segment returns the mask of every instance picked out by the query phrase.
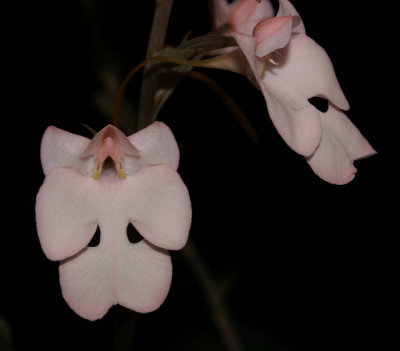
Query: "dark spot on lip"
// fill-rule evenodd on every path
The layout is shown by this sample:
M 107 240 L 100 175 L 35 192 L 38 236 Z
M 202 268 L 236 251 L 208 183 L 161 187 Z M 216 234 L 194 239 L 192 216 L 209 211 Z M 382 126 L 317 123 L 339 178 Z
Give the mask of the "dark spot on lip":
M 96 230 L 92 238 L 88 244 L 88 247 L 95 247 L 99 245 L 100 241 L 101 234 L 99 226 L 97 226 Z
M 307 100 L 321 112 L 325 113 L 327 111 L 329 106 L 328 101 L 327 99 L 320 97 L 315 96 Z
M 140 242 L 143 238 L 142 236 L 137 230 L 130 222 L 127 227 L 127 235 L 129 242 L 134 244 Z

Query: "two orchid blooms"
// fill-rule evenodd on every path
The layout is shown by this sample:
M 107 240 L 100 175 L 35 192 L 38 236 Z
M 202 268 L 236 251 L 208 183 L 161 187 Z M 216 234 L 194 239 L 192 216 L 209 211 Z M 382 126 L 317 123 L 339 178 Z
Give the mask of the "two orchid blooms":
M 168 250 L 180 250 L 187 241 L 191 220 L 191 206 L 188 191 L 177 172 L 179 160 L 179 150 L 171 130 L 162 122 L 157 122 L 128 137 L 111 124 L 98 132 L 92 140 L 52 127 L 45 131 L 41 147 L 42 166 L 46 177 L 37 197 L 36 206 L 37 230 L 42 248 L 48 259 L 60 261 L 59 272 L 63 298 L 77 314 L 90 320 L 101 319 L 112 305 L 118 304 L 139 312 L 149 312 L 158 308 L 166 298 L 171 284 L 172 266 Z M 304 157 L 316 174 L 330 183 L 345 184 L 353 179 L 355 172 L 353 161 L 374 154 L 374 150 L 342 111 L 349 108 L 335 75 L 332 65 L 325 51 L 306 35 L 300 16 L 289 1 L 281 0 L 279 10 L 274 18 L 270 1 L 238 0 L 230 4 L 225 0 L 214 0 L 216 26 L 229 22 L 231 26 L 225 35 L 234 37 L 240 48 L 232 48 L 222 56 L 226 68 L 248 76 L 251 81 L 264 95 L 270 116 L 278 132 L 290 147 Z M 318 111 L 308 100 L 316 95 L 330 101 L 327 112 Z M 136 243 L 130 243 L 127 234 L 128 225 L 133 225 L 144 239 Z M 100 243 L 92 248 L 89 244 L 97 229 L 101 234 Z

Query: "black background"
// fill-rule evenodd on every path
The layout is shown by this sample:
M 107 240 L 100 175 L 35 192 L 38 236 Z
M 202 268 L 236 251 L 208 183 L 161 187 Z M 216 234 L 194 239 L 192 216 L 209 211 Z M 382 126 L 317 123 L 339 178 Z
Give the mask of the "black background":
M 269 120 L 263 98 L 244 77 L 225 72 L 200 70 L 215 79 L 239 104 L 260 134 L 260 144 L 253 144 L 218 97 L 204 85 L 189 78 L 184 80 L 161 111 L 159 119 L 171 126 L 181 150 L 180 173 L 190 191 L 193 209 L 193 221 L 190 237 L 218 285 L 226 289 L 225 302 L 244 350 L 349 350 L 398 348 L 398 312 L 399 239 L 395 227 L 398 217 L 396 136 L 398 68 L 394 46 L 394 23 L 390 9 L 363 5 L 354 1 L 293 1 L 310 36 L 326 49 L 332 60 L 339 80 L 351 107 L 347 114 L 379 153 L 355 164 L 359 172 L 350 184 L 341 187 L 327 184 L 315 176 L 305 161 L 286 146 Z M 129 335 L 133 337 L 131 350 L 224 350 L 224 345 L 198 279 L 180 253 L 173 251 L 174 276 L 169 297 L 157 312 L 139 316 L 114 306 L 101 321 L 89 322 L 76 315 L 63 300 L 58 281 L 57 263 L 47 260 L 41 250 L 35 228 L 34 210 L 35 196 L 43 180 L 39 156 L 40 141 L 46 126 L 51 125 L 87 136 L 91 135 L 79 122 L 83 122 L 98 130 L 110 121 L 93 99 L 101 89 L 100 73 L 109 66 L 120 71 L 120 79 L 144 58 L 153 12 L 153 1 L 96 1 L 92 10 L 88 10 L 89 1 L 17 1 L 3 7 L 3 106 L 2 125 L 3 177 L 3 224 L 0 239 L 0 316 L 11 328 L 14 350 L 124 350 L 115 345 Z M 190 29 L 193 36 L 204 34 L 211 28 L 207 2 L 199 0 L 183 1 L 175 0 L 166 42 L 176 46 Z M 140 80 L 138 75 L 131 84 L 125 98 L 134 110 L 138 101 Z

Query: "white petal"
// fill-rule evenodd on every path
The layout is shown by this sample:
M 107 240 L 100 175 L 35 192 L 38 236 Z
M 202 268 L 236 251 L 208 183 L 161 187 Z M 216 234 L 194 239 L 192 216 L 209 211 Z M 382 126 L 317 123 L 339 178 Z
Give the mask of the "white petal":
M 368 142 L 343 112 L 331 105 L 330 104 L 328 111 L 322 114 L 322 135 L 321 142 L 315 152 L 307 161 L 310 165 L 315 173 L 327 182 L 340 185 L 350 182 L 355 177 L 356 169 L 353 165 L 353 161 L 362 158 L 370 156 L 376 153 Z
M 86 171 L 91 172 L 92 164 L 88 164 L 79 158 L 79 156 L 89 143 L 89 139 L 60 129 L 50 125 L 46 130 L 43 136 L 41 144 L 41 160 L 44 173 L 46 175 L 53 169 L 57 167 L 75 167 L 81 169 L 84 174 Z
M 307 99 L 316 96 L 324 97 L 343 110 L 347 110 L 349 106 L 336 77 L 333 66 L 328 56 L 323 48 L 318 45 L 315 41 L 303 34 L 293 35 L 278 66 L 269 66 L 263 77 L 264 84 L 271 93 L 278 95 L 283 99 L 287 98 L 288 102 L 302 106 Z
M 312 105 L 307 102 L 302 105 L 292 104 L 289 96 L 283 98 L 274 94 L 270 94 L 268 90 L 264 92 L 270 117 L 274 124 L 278 132 L 283 139 L 293 150 L 301 155 L 308 156 L 314 152 L 320 141 L 321 135 L 321 129 L 320 112 Z
M 113 289 L 113 279 L 114 263 L 107 255 L 104 245 L 103 246 L 94 248 L 88 247 L 75 256 L 61 262 L 59 267 L 60 283 L 63 296 L 67 303 L 76 313 L 82 317 L 90 320 L 94 320 L 102 318 L 111 306 L 117 303 L 117 299 Z
M 301 155 L 310 156 L 315 150 L 319 143 L 321 134 L 319 116 L 319 112 L 307 99 L 316 96 L 324 97 L 342 109 L 348 109 L 348 104 L 338 82 L 331 62 L 325 51 L 310 38 L 304 35 L 300 34 L 292 37 L 278 66 L 268 67 L 262 79 L 262 90 L 266 99 L 270 116 L 279 133 L 290 147 Z
M 132 244 L 125 246 L 120 258 L 121 262 L 118 269 L 118 303 L 128 308 L 141 313 L 146 313 L 156 310 L 164 301 L 169 291 L 172 277 L 172 263 L 168 251 L 156 248 L 144 240 L 136 244 Z
M 95 181 L 91 178 L 84 177 L 75 170 L 71 168 L 54 168 L 46 177 L 43 184 L 38 193 L 36 201 L 36 216 L 37 230 L 41 245 L 44 252 L 49 259 L 56 260 L 60 260 L 73 255 L 86 246 L 95 232 L 97 227 L 97 223 L 98 211 L 96 202 L 93 198 L 90 184 Z
M 161 122 L 157 121 L 136 133 L 128 137 L 129 141 L 140 151 L 140 160 L 146 164 L 165 164 L 176 170 L 178 168 L 179 160 L 179 149 L 173 134 L 168 126 Z M 126 165 L 127 169 L 128 165 Z
M 126 177 L 124 188 L 124 194 L 120 198 L 122 205 L 119 212 L 119 216 L 127 217 L 144 238 L 156 246 L 170 250 L 174 250 L 181 249 L 186 243 L 191 222 L 191 207 L 189 195 L 186 187 L 177 172 L 166 166 L 161 165 L 157 166 L 149 166 L 145 167 L 133 177 Z
M 150 312 L 158 308 L 165 299 L 169 291 L 172 275 L 172 265 L 168 252 L 160 249 L 156 249 L 143 240 L 136 244 L 130 244 L 126 237 L 113 238 L 113 245 L 109 245 L 109 240 L 113 233 L 104 233 L 105 238 L 98 247 L 88 248 L 84 250 L 79 254 L 61 263 L 59 268 L 62 293 L 64 298 L 68 304 L 78 315 L 90 320 L 95 320 L 103 317 L 111 306 L 118 303 L 130 309 L 143 313 Z
M 258 85 L 262 91 L 266 100 L 269 113 L 272 120 L 279 133 L 288 145 L 295 151 L 302 155 L 310 156 L 318 145 L 320 140 L 321 131 L 320 124 L 319 111 L 315 109 L 301 93 L 295 90 L 290 79 L 292 77 L 286 77 L 285 67 L 289 67 L 290 57 L 285 57 L 285 62 L 284 66 L 277 66 L 276 71 L 272 67 L 268 68 L 261 80 L 260 76 L 262 62 L 255 55 L 256 41 L 254 37 L 238 34 L 236 33 L 234 36 L 247 59 L 253 72 Z M 252 81 L 252 76 L 248 76 Z

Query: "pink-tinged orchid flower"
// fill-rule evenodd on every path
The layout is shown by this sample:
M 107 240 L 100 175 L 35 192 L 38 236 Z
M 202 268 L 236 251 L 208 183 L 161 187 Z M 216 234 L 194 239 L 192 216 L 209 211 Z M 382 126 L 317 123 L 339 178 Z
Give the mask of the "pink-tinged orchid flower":
M 304 156 L 315 173 L 327 182 L 338 184 L 345 184 L 352 180 L 356 171 L 352 161 L 372 155 L 376 152 L 341 110 L 349 110 L 349 105 L 339 85 L 331 62 L 325 51 L 314 41 L 306 35 L 302 20 L 292 4 L 287 0 L 279 0 L 280 6 L 277 14 L 274 18 L 270 0 L 238 0 L 229 5 L 226 0 L 215 0 L 215 5 L 217 24 L 229 21 L 233 27 L 226 34 L 234 37 L 247 61 L 244 68 L 242 58 L 233 52 L 226 64 L 226 68 L 248 76 L 252 83 L 260 89 L 266 100 L 269 114 L 280 135 L 293 150 Z M 329 107 L 326 112 L 321 112 L 308 101 L 313 97 L 327 98 Z M 223 68 L 224 63 L 218 66 Z
M 166 297 L 170 287 L 172 272 L 172 266 L 168 250 L 180 250 L 187 241 L 191 220 L 191 205 L 187 189 L 176 171 L 179 160 L 179 151 L 173 135 L 169 128 L 161 122 L 156 122 L 148 127 L 128 137 L 115 127 L 109 125 L 96 134 L 92 140 L 52 127 L 47 128 L 44 134 L 41 147 L 42 166 L 46 177 L 37 197 L 36 204 L 37 230 L 42 248 L 48 259 L 61 261 L 59 269 L 62 293 L 69 306 L 79 315 L 90 320 L 101 319 L 112 305 L 118 304 L 139 312 L 149 312 L 158 308 Z M 137 243 L 130 243 L 127 234 L 127 228 L 131 223 L 144 238 Z M 87 246 L 98 228 L 101 234 L 100 243 L 94 247 Z

